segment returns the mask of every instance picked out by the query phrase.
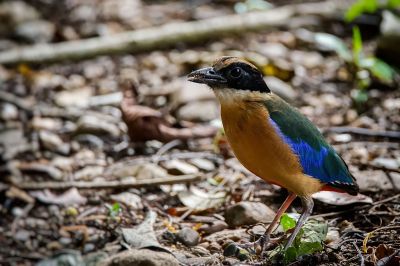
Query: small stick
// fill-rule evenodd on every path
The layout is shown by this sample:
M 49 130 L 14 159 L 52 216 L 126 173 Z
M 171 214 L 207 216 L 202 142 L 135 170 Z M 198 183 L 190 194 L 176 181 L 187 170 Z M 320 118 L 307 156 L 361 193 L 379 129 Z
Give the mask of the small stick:
M 353 244 L 357 252 L 358 256 L 360 259 L 360 266 L 365 266 L 365 263 L 364 258 L 361 253 L 360 249 L 357 247 L 356 242 L 353 242 Z
M 398 131 L 378 131 L 364 128 L 350 127 L 331 127 L 324 130 L 322 131 L 326 132 L 339 133 L 339 134 L 346 133 L 363 136 L 372 137 L 385 138 L 395 140 L 399 140 L 400 138 L 400 132 Z
M 169 176 L 164 177 L 160 178 L 144 179 L 140 180 L 124 180 L 102 181 L 78 181 L 56 182 L 51 181 L 47 182 L 23 182 L 19 184 L 13 184 L 20 189 L 31 190 L 54 189 L 59 190 L 67 189 L 73 187 L 80 189 L 94 189 L 117 188 L 129 188 L 138 187 L 153 186 L 169 184 L 184 183 L 193 182 L 199 180 L 200 175 L 192 175 Z
M 321 214 L 310 216 L 310 218 L 321 218 L 325 217 L 336 216 L 344 213 L 351 212 L 356 210 L 360 210 L 368 208 L 368 207 L 378 205 L 387 202 L 389 202 L 400 197 L 400 194 L 397 194 L 393 196 L 379 201 L 377 201 L 371 204 L 363 206 L 357 206 L 353 208 L 347 210 L 335 212 L 333 212 Z

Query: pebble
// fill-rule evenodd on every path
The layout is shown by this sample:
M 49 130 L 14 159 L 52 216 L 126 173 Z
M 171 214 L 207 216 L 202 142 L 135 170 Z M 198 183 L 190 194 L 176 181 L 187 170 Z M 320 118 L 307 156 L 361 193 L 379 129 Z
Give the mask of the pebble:
M 199 243 L 200 236 L 199 236 L 198 232 L 188 227 L 185 227 L 178 232 L 176 236 L 178 241 L 190 247 L 195 246 Z
M 114 255 L 101 262 L 100 265 L 105 266 L 123 266 L 140 265 L 163 266 L 178 266 L 180 265 L 177 259 L 172 255 L 168 253 L 159 251 L 155 251 L 147 249 L 141 249 L 139 250 L 135 249 L 131 249 Z
M 227 223 L 223 221 L 218 220 L 216 221 L 215 221 L 210 224 L 205 224 L 201 226 L 199 230 L 202 232 L 204 232 L 206 234 L 211 234 L 216 232 L 221 231 L 229 227 Z
M 114 124 L 100 117 L 92 115 L 84 115 L 78 120 L 77 125 L 76 133 L 81 134 L 85 133 L 97 135 L 105 135 L 103 134 L 110 135 L 116 137 L 120 135 L 120 130 L 117 125 Z
M 55 33 L 55 25 L 47 20 L 39 20 L 29 21 L 18 25 L 15 30 L 16 35 L 21 38 L 32 43 L 46 43 L 52 41 Z
M 393 186 L 384 171 L 378 170 L 368 170 L 366 171 L 354 172 L 354 175 L 356 179 L 360 189 L 360 191 L 369 191 L 374 192 L 382 190 L 382 191 L 389 190 L 393 189 Z
M 92 179 L 101 175 L 104 173 L 104 167 L 102 166 L 87 166 L 79 170 L 74 173 L 74 178 L 77 180 L 92 180 Z
M 391 179 L 393 183 L 396 190 L 399 191 L 400 191 L 400 173 L 394 172 L 390 172 L 392 173 L 389 173 Z
M 89 101 L 89 105 L 92 106 L 102 106 L 107 105 L 118 106 L 121 102 L 123 97 L 122 92 L 114 92 L 116 93 L 111 93 L 109 94 L 92 96 Z
M 57 135 L 49 131 L 40 131 L 39 133 L 39 137 L 41 142 L 45 148 L 51 151 L 52 151 L 63 154 L 64 155 L 68 155 L 70 151 L 70 146 L 66 143 L 63 142 L 61 138 Z
M 273 220 L 275 213 L 274 211 L 264 204 L 259 202 L 247 202 L 243 201 L 236 204 L 226 209 L 225 214 L 225 219 L 227 223 L 230 227 L 235 227 L 245 225 L 252 225 L 261 222 L 267 222 Z
M 61 130 L 62 126 L 62 121 L 58 119 L 47 118 L 35 116 L 32 121 L 32 126 L 34 130 L 43 130 L 56 131 Z
M 94 250 L 95 250 L 96 246 L 92 243 L 88 243 L 86 244 L 85 244 L 83 249 L 83 253 L 88 253 Z
M 133 193 L 129 192 L 121 192 L 123 193 L 112 195 L 111 194 L 110 198 L 115 201 L 120 202 L 133 209 L 139 209 L 143 208 L 141 197 Z
M 215 170 L 215 164 L 211 161 L 206 159 L 200 158 L 192 158 L 194 159 L 190 159 L 189 162 L 198 168 L 205 171 L 211 171 Z
M 46 174 L 50 177 L 55 180 L 60 180 L 62 179 L 64 175 L 63 172 L 54 167 L 50 165 L 37 163 L 32 163 L 27 165 L 22 165 L 18 168 L 22 171 L 27 172 L 32 172 Z
M 58 240 L 63 246 L 67 246 L 72 243 L 72 239 L 67 237 L 62 237 Z
M 40 16 L 39 12 L 35 8 L 28 4 L 23 1 L 19 1 L 13 0 L 15 1 L 5 1 L 0 4 L 0 20 L 4 23 L 8 24 L 15 25 L 28 21 L 34 20 L 39 18 Z
M 95 149 L 99 149 L 99 150 L 103 149 L 104 145 L 104 141 L 100 138 L 97 136 L 90 134 L 80 134 L 75 137 L 75 140 L 79 142 L 80 144 L 89 146 L 89 148 Z
M 319 67 L 323 65 L 324 58 L 322 57 L 320 53 L 314 52 L 308 52 L 296 50 L 296 51 L 291 52 L 290 57 L 290 58 L 294 64 L 306 66 L 304 67 L 308 68 L 314 68 Z
M 289 53 L 289 49 L 287 47 L 280 43 L 269 42 L 267 43 L 263 43 L 257 50 L 259 53 L 271 59 L 278 58 L 286 58 Z
M 30 232 L 26 230 L 22 229 L 21 229 L 17 231 L 14 236 L 15 239 L 21 241 L 27 241 L 30 237 Z
M 296 99 L 297 95 L 297 93 L 290 84 L 285 82 L 278 78 L 271 76 L 270 76 L 263 78 L 270 89 L 270 90 L 277 94 L 279 96 L 288 101 L 292 101 Z
M 398 160 L 390 158 L 381 158 L 381 157 L 374 159 L 370 164 L 379 167 L 381 167 L 392 170 L 399 170 L 400 166 L 400 160 Z
M 167 171 L 163 168 L 159 166 L 154 164 L 149 163 L 147 164 L 141 165 L 141 166 L 138 172 L 137 173 L 137 179 L 147 179 L 164 177 L 168 176 L 168 175 Z
M 196 101 L 187 103 L 178 110 L 177 115 L 178 119 L 183 120 L 197 122 L 206 122 L 218 118 L 219 114 L 219 109 L 218 105 L 215 100 L 210 100 L 206 101 Z
M 56 104 L 61 107 L 70 107 L 87 108 L 89 105 L 90 99 L 92 95 L 92 88 L 90 87 L 81 87 L 76 89 L 70 90 L 65 90 L 60 92 L 56 94 L 55 99 Z M 72 83 L 74 82 L 69 82 Z
M 12 104 L 6 103 L 4 103 L 0 105 L 0 119 L 6 121 L 12 120 L 16 120 L 18 117 L 18 110 L 16 106 Z
M 190 82 L 186 80 L 180 80 L 175 83 L 169 85 L 173 88 L 170 89 L 176 91 L 172 95 L 171 101 L 173 105 L 177 106 L 191 102 L 196 101 L 209 100 L 214 99 L 214 95 L 212 91 L 206 85 Z
M 187 174 L 194 174 L 199 172 L 198 168 L 192 165 L 180 160 L 174 159 L 175 160 L 166 161 L 163 165 L 168 171 L 169 173 L 174 175 Z

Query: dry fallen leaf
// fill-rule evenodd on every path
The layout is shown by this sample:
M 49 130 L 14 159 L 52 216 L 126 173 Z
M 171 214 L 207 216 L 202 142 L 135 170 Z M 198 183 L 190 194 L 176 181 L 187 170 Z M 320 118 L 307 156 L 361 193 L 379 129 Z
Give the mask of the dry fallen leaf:
M 87 200 L 86 198 L 82 196 L 76 188 L 71 188 L 63 193 L 63 194 L 58 195 L 53 193 L 49 190 L 38 191 L 34 191 L 30 192 L 30 195 L 36 198 L 40 201 L 44 203 L 51 204 L 62 205 L 67 206 L 76 204 L 77 205 L 84 204 L 88 201 Z
M 373 203 L 373 199 L 363 194 L 359 194 L 355 196 L 350 195 L 346 193 L 342 193 L 330 191 L 321 191 L 316 193 L 312 196 L 313 198 L 330 205 L 336 205 L 340 206 L 347 205 L 355 203 L 369 203 L 369 204 Z
M 137 93 L 136 87 L 131 83 L 124 87 L 124 96 L 121 104 L 121 108 L 124 122 L 125 122 L 128 128 L 128 134 L 132 142 L 133 141 L 159 140 L 163 142 L 167 142 L 172 140 L 179 139 L 185 140 L 193 138 L 201 138 L 214 136 L 216 132 L 216 128 L 209 126 L 175 127 L 165 118 L 161 112 L 149 107 L 138 105 L 136 101 Z

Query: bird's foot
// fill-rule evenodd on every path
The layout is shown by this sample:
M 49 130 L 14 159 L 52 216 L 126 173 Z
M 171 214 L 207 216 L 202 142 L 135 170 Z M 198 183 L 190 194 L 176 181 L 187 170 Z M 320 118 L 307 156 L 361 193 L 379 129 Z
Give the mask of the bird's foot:
M 262 235 L 259 239 L 253 242 L 244 243 L 242 244 L 232 243 L 227 246 L 224 250 L 224 256 L 235 256 L 241 260 L 245 260 L 251 255 L 257 254 L 258 256 L 260 253 L 263 258 L 265 254 L 266 249 L 267 250 L 273 245 L 275 241 L 270 242 L 270 237 L 267 235 Z

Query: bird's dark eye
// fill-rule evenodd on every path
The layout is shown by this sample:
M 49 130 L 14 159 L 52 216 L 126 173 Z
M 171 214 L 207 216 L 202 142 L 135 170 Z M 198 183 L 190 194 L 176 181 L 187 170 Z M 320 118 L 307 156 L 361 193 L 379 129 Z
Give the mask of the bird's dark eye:
M 230 76 L 234 78 L 239 78 L 241 76 L 242 72 L 241 68 L 237 67 L 235 68 L 233 68 L 230 72 Z

